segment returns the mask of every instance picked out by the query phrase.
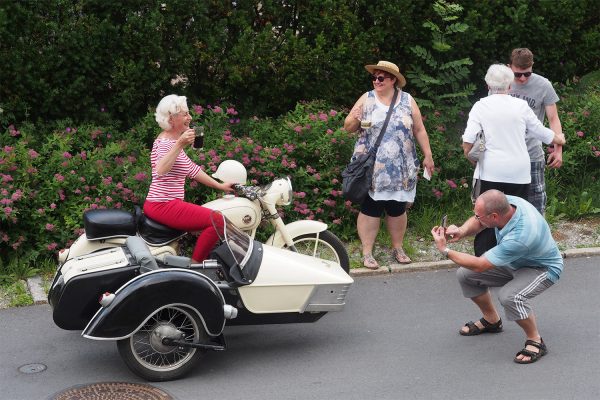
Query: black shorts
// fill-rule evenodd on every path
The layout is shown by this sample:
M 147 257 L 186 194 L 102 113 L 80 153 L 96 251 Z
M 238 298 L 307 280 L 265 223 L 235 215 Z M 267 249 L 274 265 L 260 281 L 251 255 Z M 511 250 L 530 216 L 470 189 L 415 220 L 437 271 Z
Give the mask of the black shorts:
M 406 210 L 406 202 L 402 202 L 393 200 L 383 200 L 377 201 L 373 199 L 368 195 L 367 195 L 361 206 L 361 213 L 368 216 L 380 218 L 379 217 L 383 216 L 384 211 L 388 216 L 393 217 L 398 217 L 404 214 Z

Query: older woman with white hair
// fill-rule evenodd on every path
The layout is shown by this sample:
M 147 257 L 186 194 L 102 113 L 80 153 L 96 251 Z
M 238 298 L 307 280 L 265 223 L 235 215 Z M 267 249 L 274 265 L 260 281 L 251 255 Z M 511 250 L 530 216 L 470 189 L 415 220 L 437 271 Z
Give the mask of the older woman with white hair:
M 470 111 L 466 128 L 462 137 L 464 152 L 466 156 L 473 146 L 478 132 L 483 131 L 485 138 L 485 150 L 475 169 L 474 178 L 480 179 L 482 193 L 491 189 L 496 189 L 508 194 L 527 199 L 530 180 L 530 161 L 525 140 L 526 134 L 536 138 L 547 144 L 553 143 L 561 145 L 565 143 L 564 134 L 559 135 L 544 127 L 524 100 L 512 97 L 508 94 L 510 86 L 514 79 L 514 74 L 509 67 L 499 64 L 490 65 L 485 78 L 489 92 L 488 96 L 477 101 Z M 475 237 L 475 255 L 479 256 L 496 244 L 494 229 L 485 229 Z M 482 229 L 486 226 L 481 223 Z
M 187 177 L 207 186 L 224 191 L 232 191 L 232 183 L 220 183 L 207 174 L 187 156 L 184 149 L 193 143 L 195 138 L 194 129 L 189 128 L 192 120 L 185 96 L 169 95 L 161 100 L 156 109 L 155 118 L 162 130 L 154 142 L 151 154 L 152 180 L 144 206 L 144 212 L 151 219 L 175 229 L 191 232 L 202 231 L 199 236 L 192 257 L 193 262 L 200 262 L 205 259 L 218 240 L 218 236 L 211 222 L 210 217 L 212 210 L 195 204 L 184 201 L 184 185 Z

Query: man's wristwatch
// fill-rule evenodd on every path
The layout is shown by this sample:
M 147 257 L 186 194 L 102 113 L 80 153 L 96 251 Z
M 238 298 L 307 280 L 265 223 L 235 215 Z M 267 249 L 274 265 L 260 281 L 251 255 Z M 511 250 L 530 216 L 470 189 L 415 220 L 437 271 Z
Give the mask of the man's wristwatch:
M 445 258 L 448 258 L 448 254 L 450 250 L 450 249 L 446 247 L 446 248 L 443 249 L 441 253 L 443 254 Z

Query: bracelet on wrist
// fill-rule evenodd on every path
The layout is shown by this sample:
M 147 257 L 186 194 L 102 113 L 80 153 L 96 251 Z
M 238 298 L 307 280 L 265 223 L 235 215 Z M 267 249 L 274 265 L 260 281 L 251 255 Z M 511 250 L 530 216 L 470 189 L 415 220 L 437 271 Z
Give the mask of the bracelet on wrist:
M 450 250 L 450 249 L 446 247 L 446 248 L 443 249 L 441 253 L 443 254 L 445 258 L 448 258 L 448 254 Z

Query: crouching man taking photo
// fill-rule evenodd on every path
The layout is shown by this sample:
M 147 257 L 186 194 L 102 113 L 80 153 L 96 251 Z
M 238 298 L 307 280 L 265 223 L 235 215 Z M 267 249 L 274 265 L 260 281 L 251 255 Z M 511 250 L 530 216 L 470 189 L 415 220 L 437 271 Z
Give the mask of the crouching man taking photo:
M 489 190 L 480 195 L 474 206 L 474 215 L 459 227 L 452 225 L 445 229 L 436 225 L 431 231 L 437 248 L 443 254 L 461 267 L 457 271 L 457 276 L 465 297 L 470 298 L 481 310 L 483 317 L 477 321 L 466 323 L 459 332 L 462 336 L 471 336 L 486 333 L 498 333 L 502 331 L 502 321 L 493 303 L 489 287 L 501 287 L 498 298 L 504 309 L 506 318 L 517 323 L 525 331 L 526 339 L 524 348 L 518 352 L 514 359 L 515 363 L 524 364 L 533 363 L 546 354 L 548 350 L 538 330 L 535 318 L 529 301 L 557 282 L 563 269 L 563 260 L 559 250 L 542 215 L 527 201 L 515 196 L 508 196 L 497 190 Z M 453 250 L 446 245 L 466 237 L 474 235 L 485 228 L 495 228 L 497 245 L 478 257 Z

